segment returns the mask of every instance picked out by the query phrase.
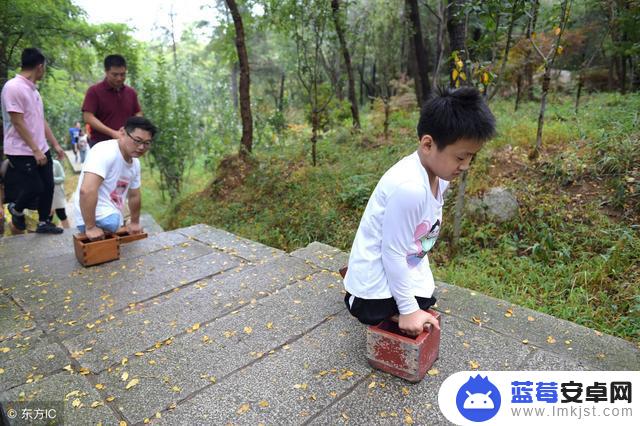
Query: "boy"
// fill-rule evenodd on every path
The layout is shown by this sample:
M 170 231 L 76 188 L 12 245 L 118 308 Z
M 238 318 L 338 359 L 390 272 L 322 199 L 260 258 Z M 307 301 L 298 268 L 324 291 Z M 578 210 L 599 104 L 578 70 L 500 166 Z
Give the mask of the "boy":
M 104 231 L 115 232 L 123 223 L 124 202 L 128 199 L 128 205 L 131 212 L 131 220 L 128 231 L 133 234 L 141 232 L 140 221 L 141 198 L 140 163 L 139 158 L 146 154 L 150 148 L 157 129 L 149 120 L 143 117 L 130 117 L 118 132 L 118 138 L 102 142 L 91 149 L 83 166 L 74 197 L 74 219 L 79 231 L 92 240 L 104 239 Z
M 434 317 L 425 311 L 437 302 L 433 295 L 435 285 L 426 253 L 435 245 L 442 223 L 443 195 L 451 180 L 468 168 L 473 157 L 495 132 L 495 118 L 477 90 L 469 87 L 457 89 L 443 89 L 423 105 L 417 129 L 419 142 L 416 152 L 402 159 L 387 171 L 379 181 L 370 198 L 362 217 L 351 251 L 348 268 L 344 281 L 346 291 L 345 302 L 350 312 L 364 324 L 376 324 L 398 314 L 399 328 L 409 335 L 416 336 L 429 324 L 439 327 Z

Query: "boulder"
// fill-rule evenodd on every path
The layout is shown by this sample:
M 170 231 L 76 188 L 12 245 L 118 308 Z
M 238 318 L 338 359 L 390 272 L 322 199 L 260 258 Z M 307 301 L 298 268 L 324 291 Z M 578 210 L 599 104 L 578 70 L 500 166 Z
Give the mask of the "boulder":
M 496 187 L 489 190 L 482 198 L 478 197 L 471 197 L 467 203 L 466 210 L 469 215 L 481 221 L 494 221 L 500 223 L 508 221 L 519 215 L 519 205 L 516 198 L 510 190 L 502 187 Z

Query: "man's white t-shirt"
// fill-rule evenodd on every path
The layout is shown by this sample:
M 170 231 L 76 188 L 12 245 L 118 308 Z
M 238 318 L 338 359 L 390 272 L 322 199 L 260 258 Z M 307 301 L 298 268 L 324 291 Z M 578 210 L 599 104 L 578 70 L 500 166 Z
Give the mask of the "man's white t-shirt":
M 88 151 L 74 196 L 74 218 L 76 226 L 84 225 L 79 202 L 79 193 L 86 171 L 100 176 L 104 179 L 98 190 L 98 198 L 95 216 L 97 221 L 115 213 L 119 213 L 123 217 L 124 206 L 126 201 L 129 188 L 136 189 L 141 186 L 140 169 L 140 163 L 137 158 L 133 158 L 131 164 L 125 160 L 119 148 L 117 138 L 98 143 Z
M 411 313 L 419 309 L 415 296 L 424 297 L 432 297 L 435 286 L 427 254 L 434 244 L 439 234 L 442 218 L 443 194 L 450 183 L 439 178 L 438 191 L 435 197 L 430 188 L 428 175 L 419 158 L 417 151 L 401 160 L 388 170 L 379 181 L 369 200 L 359 226 L 350 254 L 348 271 L 344 281 L 345 287 L 350 294 L 363 299 L 377 299 L 394 298 L 401 314 Z

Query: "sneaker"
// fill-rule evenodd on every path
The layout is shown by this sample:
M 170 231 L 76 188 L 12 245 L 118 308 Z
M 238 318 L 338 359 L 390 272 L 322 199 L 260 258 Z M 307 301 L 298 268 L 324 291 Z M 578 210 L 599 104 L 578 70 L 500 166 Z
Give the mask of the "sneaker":
M 20 213 L 15 210 L 15 203 L 8 203 L 8 209 L 12 216 L 12 223 L 14 227 L 20 231 L 26 230 L 26 225 L 24 212 Z
M 63 233 L 63 229 L 56 226 L 50 221 L 45 221 L 47 222 L 39 222 L 35 232 L 37 233 L 46 234 L 59 234 Z

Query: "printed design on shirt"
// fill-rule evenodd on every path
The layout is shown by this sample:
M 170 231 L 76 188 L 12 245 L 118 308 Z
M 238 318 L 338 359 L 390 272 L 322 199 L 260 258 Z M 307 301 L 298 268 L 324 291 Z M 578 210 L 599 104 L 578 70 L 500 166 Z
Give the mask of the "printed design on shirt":
M 124 199 L 130 183 L 130 181 L 125 177 L 122 176 L 118 179 L 115 190 L 111 192 L 110 197 L 115 206 L 120 210 L 123 211 L 124 207 Z
M 433 225 L 428 221 L 424 221 L 418 225 L 414 233 L 414 241 L 416 252 L 407 255 L 407 262 L 410 267 L 414 267 L 418 265 L 422 259 L 434 246 L 439 234 L 441 225 L 439 218 Z

